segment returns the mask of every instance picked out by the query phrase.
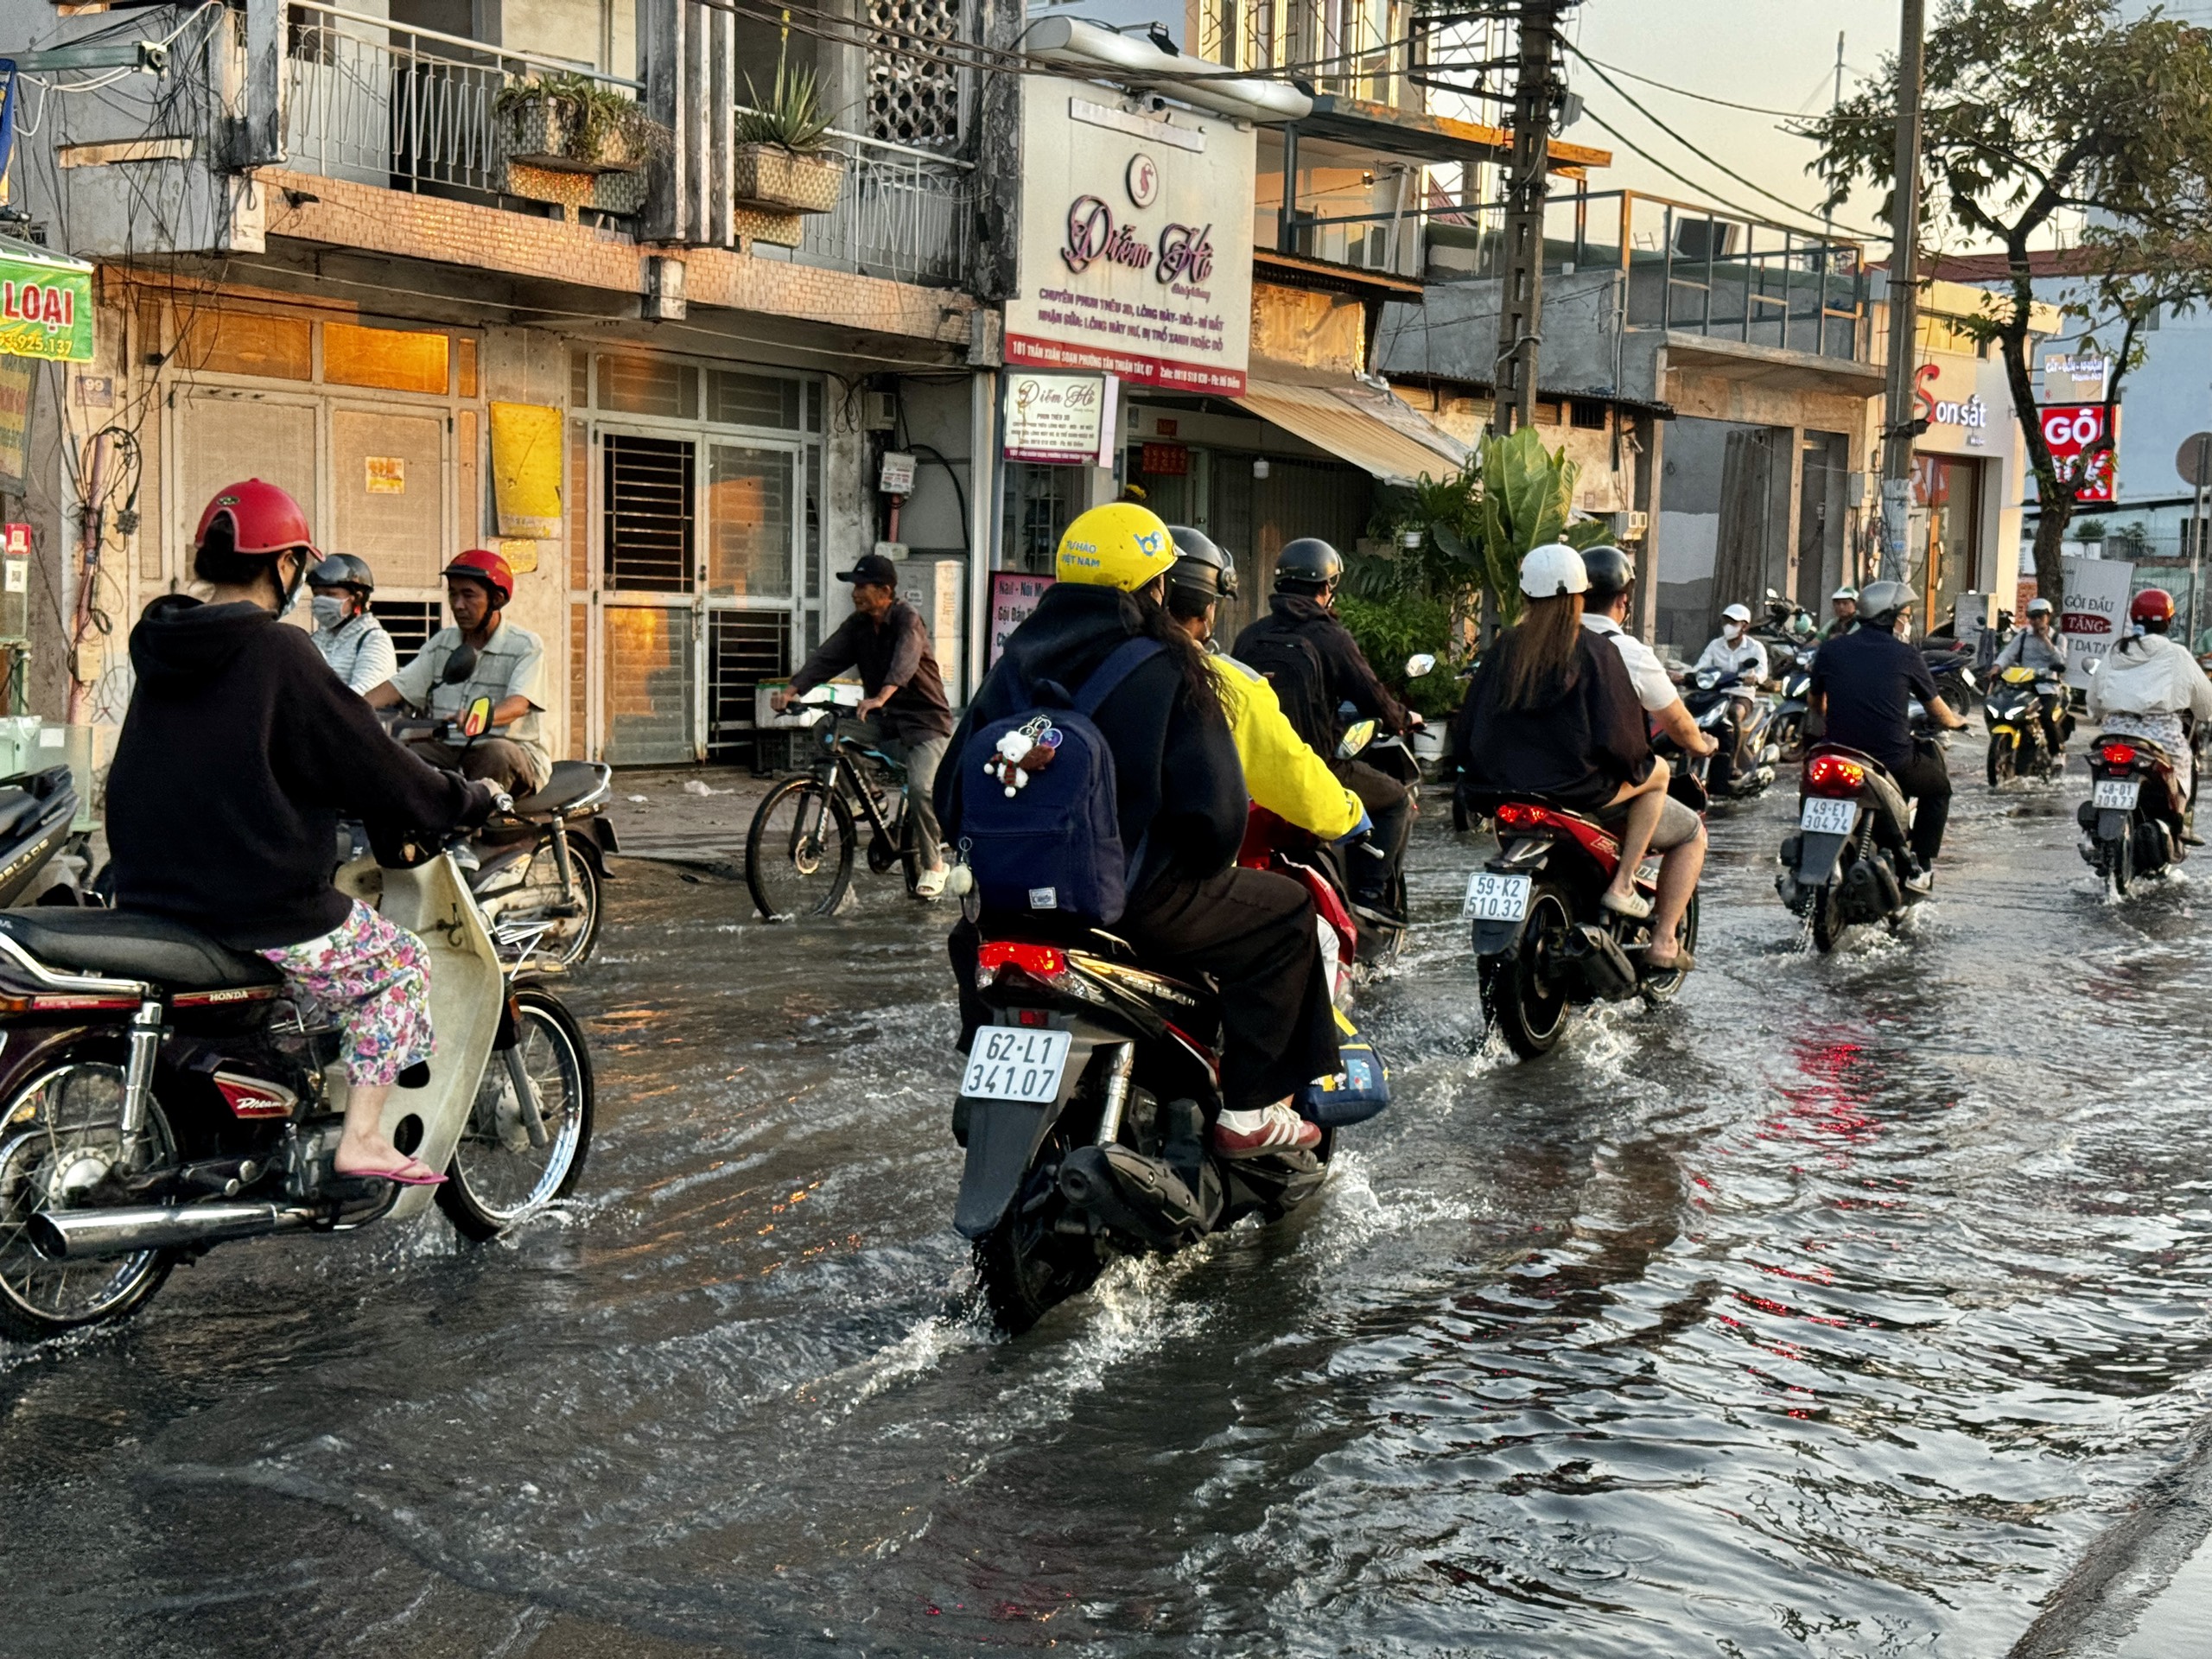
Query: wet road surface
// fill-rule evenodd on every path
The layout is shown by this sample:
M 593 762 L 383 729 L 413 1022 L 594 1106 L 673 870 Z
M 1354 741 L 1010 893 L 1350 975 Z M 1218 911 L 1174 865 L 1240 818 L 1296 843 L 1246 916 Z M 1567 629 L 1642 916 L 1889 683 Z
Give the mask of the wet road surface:
M 435 1218 L 410 1233 L 228 1247 L 181 1274 L 134 1324 L 43 1352 L 0 1351 L 0 1653 L 963 1654 L 2006 1654 L 2135 1493 L 2169 1471 L 2212 1405 L 2212 1132 L 2205 1109 L 2212 872 L 2106 903 L 2073 849 L 2078 781 L 1990 797 L 1965 746 L 1946 873 L 1909 934 L 1812 956 L 1770 887 L 1788 797 L 1717 815 L 1700 970 L 1673 1009 L 1603 1014 L 1537 1066 L 1469 1049 L 1480 1036 L 1457 893 L 1477 853 L 1430 812 L 1415 844 L 1416 935 L 1364 1017 L 1393 1063 L 1398 1103 L 1347 1144 L 1319 1205 L 1281 1228 L 1241 1230 L 1172 1263 L 1125 1264 L 1019 1343 L 998 1340 L 968 1312 L 969 1268 L 948 1224 L 958 1164 L 945 1127 L 955 1073 L 942 925 L 867 877 L 848 919 L 795 928 L 757 925 L 740 884 L 626 864 L 598 960 L 573 988 L 600 1065 L 598 1138 L 575 1204 L 497 1248 L 467 1248 Z

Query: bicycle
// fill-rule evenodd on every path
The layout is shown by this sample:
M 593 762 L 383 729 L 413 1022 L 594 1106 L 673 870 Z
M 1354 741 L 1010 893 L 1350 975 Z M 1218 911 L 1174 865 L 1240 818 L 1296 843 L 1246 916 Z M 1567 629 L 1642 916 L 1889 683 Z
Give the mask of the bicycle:
M 769 723 L 775 728 L 819 731 L 819 752 L 810 770 L 784 779 L 770 791 L 756 811 L 747 838 L 745 874 L 753 901 L 765 919 L 777 921 L 804 914 L 827 916 L 836 912 L 850 889 L 860 822 L 863 818 L 871 834 L 868 851 L 869 868 L 879 875 L 901 866 L 908 894 L 914 896 L 922 867 L 912 836 L 906 769 L 841 723 L 826 688 L 819 688 Z

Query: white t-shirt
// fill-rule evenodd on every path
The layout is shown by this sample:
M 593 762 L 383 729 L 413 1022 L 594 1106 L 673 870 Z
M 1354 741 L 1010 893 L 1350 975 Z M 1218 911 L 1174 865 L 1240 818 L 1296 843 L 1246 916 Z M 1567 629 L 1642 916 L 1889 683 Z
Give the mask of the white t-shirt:
M 1647 645 L 1628 633 L 1609 616 L 1586 612 L 1581 618 L 1582 626 L 1592 632 L 1611 639 L 1622 657 L 1640 704 L 1646 711 L 1655 713 L 1666 709 L 1680 696 L 1656 654 Z
M 1695 671 L 1715 669 L 1723 673 L 1735 673 L 1748 680 L 1763 683 L 1770 677 L 1769 660 L 1763 644 L 1745 634 L 1732 644 L 1724 635 L 1711 640 L 1694 666 Z

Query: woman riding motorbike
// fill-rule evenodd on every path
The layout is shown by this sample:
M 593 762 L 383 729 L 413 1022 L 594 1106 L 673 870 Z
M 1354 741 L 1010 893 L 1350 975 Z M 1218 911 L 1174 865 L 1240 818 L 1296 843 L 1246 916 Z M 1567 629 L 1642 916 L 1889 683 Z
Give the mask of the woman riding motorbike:
M 1520 585 L 1527 601 L 1519 624 L 1503 633 L 1475 677 L 1456 728 L 1463 787 L 1529 792 L 1609 824 L 1620 839 L 1619 864 L 1600 901 L 1608 908 L 1637 918 L 1654 914 L 1654 906 L 1635 889 L 1635 873 L 1649 849 L 1665 850 L 1697 832 L 1697 816 L 1678 804 L 1669 816 L 1669 767 L 1651 752 L 1645 719 L 1619 652 L 1580 625 L 1588 575 L 1582 556 L 1563 543 L 1535 548 L 1521 563 Z M 1690 965 L 1677 942 L 1690 891 L 1662 890 L 1646 967 L 1656 974 Z M 1662 815 L 1688 820 L 1662 832 Z
M 1120 838 L 1131 860 L 1126 908 L 1113 930 L 1162 970 L 1215 977 L 1223 1011 L 1222 1102 L 1214 1144 L 1225 1157 L 1251 1156 L 1318 1144 L 1320 1131 L 1293 1109 L 1291 1101 L 1309 1082 L 1339 1069 L 1336 1033 L 1311 899 L 1297 881 L 1235 865 L 1247 817 L 1245 783 L 1206 655 L 1164 608 L 1166 579 L 1176 555 L 1166 525 L 1140 504 L 1120 502 L 1087 511 L 1071 524 L 1058 547 L 1058 581 L 1014 632 L 964 715 L 948 753 L 964 757 L 970 733 L 1035 707 L 1034 689 L 1050 680 L 1076 696 L 1090 674 L 1128 639 L 1147 635 L 1166 648 L 1130 672 L 1091 716 L 1114 759 Z M 966 918 L 954 927 L 949 947 L 963 1004 L 963 1049 L 988 1015 L 972 989 L 981 931 Z M 939 772 L 935 798 L 949 845 L 961 845 L 968 768 L 957 759 Z
M 2194 756 L 2183 716 L 2185 713 L 2199 723 L 2212 718 L 2212 683 L 2187 650 L 2167 636 L 2177 609 L 2170 592 L 2152 587 L 2134 594 L 2130 607 L 2131 632 L 2107 655 L 2090 680 L 2087 710 L 2107 734 L 2135 735 L 2157 744 L 2169 759 L 2174 811 L 2185 813 L 2194 791 Z
M 336 1173 L 430 1185 L 444 1177 L 396 1147 L 380 1127 L 385 1101 L 402 1072 L 432 1058 L 426 957 L 419 941 L 332 885 L 340 817 L 360 818 L 380 846 L 482 820 L 495 798 L 490 787 L 435 769 L 390 740 L 365 702 L 332 673 L 306 631 L 280 624 L 319 556 L 298 503 L 276 486 L 252 479 L 218 492 L 195 532 L 195 575 L 212 589 L 206 601 L 170 594 L 149 604 L 130 639 L 137 683 L 108 778 L 106 823 L 119 908 L 169 917 L 277 965 L 296 996 L 340 1022 L 349 1085 Z

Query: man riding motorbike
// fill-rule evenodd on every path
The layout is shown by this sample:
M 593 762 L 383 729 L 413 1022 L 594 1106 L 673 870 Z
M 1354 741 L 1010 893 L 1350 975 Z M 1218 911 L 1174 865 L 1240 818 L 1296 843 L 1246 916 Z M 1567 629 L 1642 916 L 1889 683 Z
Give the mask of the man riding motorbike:
M 2014 667 L 2024 667 L 2055 680 L 2063 680 L 2068 668 L 2069 649 L 2063 639 L 2053 632 L 2053 607 L 2048 598 L 2031 599 L 2027 607 L 2028 627 L 2014 634 L 1990 664 L 1993 673 Z M 2053 756 L 2063 753 L 2065 708 L 2064 692 L 2044 702 L 2041 717 L 2047 745 Z
M 315 628 L 313 641 L 334 671 L 356 693 L 365 694 L 390 679 L 398 669 L 396 650 L 382 624 L 368 609 L 374 584 L 370 567 L 358 556 L 343 553 L 327 556 L 308 573 Z
M 1748 607 L 1740 603 L 1732 603 L 1723 608 L 1721 634 L 1711 640 L 1694 666 L 1693 672 L 1711 670 L 1736 674 L 1748 685 L 1763 684 L 1770 677 L 1769 659 L 1764 646 L 1749 633 L 1751 617 Z
M 1057 581 L 1012 634 L 956 730 L 950 752 L 963 756 L 971 732 L 1034 708 L 1036 690 L 1048 682 L 1077 696 L 1089 677 L 1129 639 L 1149 636 L 1167 648 L 1134 669 L 1091 715 L 1114 760 L 1120 841 L 1129 860 L 1126 907 L 1113 930 L 1165 971 L 1217 980 L 1224 1020 L 1220 1088 L 1224 1108 L 1214 1130 L 1215 1148 L 1226 1157 L 1252 1156 L 1319 1144 L 1320 1132 L 1291 1104 L 1308 1083 L 1339 1069 L 1336 1027 L 1311 898 L 1300 884 L 1280 874 L 1237 868 L 1249 801 L 1243 772 L 1207 656 L 1165 610 L 1166 582 L 1176 553 L 1166 524 L 1137 503 L 1115 503 L 1079 514 L 1059 542 Z M 963 917 L 948 943 L 962 1003 L 963 1051 L 988 1014 L 973 989 L 982 931 Z M 969 780 L 957 763 L 938 772 L 936 806 L 949 842 L 959 845 Z
M 219 491 L 203 513 L 196 535 L 195 575 L 213 589 L 205 601 L 181 594 L 156 598 L 130 636 L 136 684 L 108 778 L 106 821 L 119 908 L 169 917 L 276 963 L 305 1010 L 318 1007 L 340 1023 L 349 1086 L 336 1172 L 431 1185 L 444 1177 L 396 1147 L 380 1128 L 384 1103 L 403 1071 L 432 1058 L 426 955 L 419 941 L 331 884 L 339 820 L 357 817 L 384 843 L 482 821 L 494 792 L 433 766 L 391 741 L 364 702 L 339 682 L 301 630 L 278 625 L 317 557 L 303 512 L 289 493 L 252 479 Z
M 1252 801 L 1263 809 L 1325 841 L 1348 836 L 1365 821 L 1361 803 L 1289 723 L 1267 678 L 1214 648 L 1208 656 Z M 1219 600 L 1236 594 L 1234 562 L 1200 531 L 1180 525 L 1168 527 L 1178 557 L 1168 575 L 1166 605 L 1171 617 L 1202 646 L 1210 646 Z
M 443 720 L 457 716 L 480 696 L 492 701 L 491 723 L 505 728 L 502 734 L 480 737 L 466 747 L 435 735 L 409 739 L 410 746 L 434 766 L 455 768 L 469 778 L 484 779 L 518 798 L 544 785 L 552 765 L 538 735 L 543 644 L 534 633 L 503 619 L 503 610 L 513 596 L 514 579 L 505 559 L 486 550 L 469 550 L 456 556 L 443 571 L 454 625 L 440 630 L 400 672 L 366 694 L 372 708 L 385 709 L 404 702 Z M 448 684 L 444 677 L 447 663 L 465 643 L 478 653 L 474 669 L 461 684 Z
M 2212 717 L 2212 683 L 2187 649 L 2167 636 L 2176 611 L 2169 592 L 2152 587 L 2135 594 L 2130 605 L 2131 632 L 2107 656 L 2090 681 L 2087 709 L 2105 733 L 2139 736 L 2157 744 L 2169 759 L 2174 810 L 2190 823 L 2187 810 L 2193 790 L 2193 753 L 2182 716 L 2186 712 L 2200 723 Z
M 1643 713 L 1620 652 L 1579 624 L 1590 581 L 1580 555 L 1561 543 L 1535 548 L 1522 562 L 1519 581 L 1527 601 L 1520 622 L 1501 634 L 1476 674 L 1455 730 L 1463 784 L 1488 791 L 1526 791 L 1597 818 L 1613 830 L 1620 843 L 1619 863 L 1599 902 L 1627 917 L 1652 917 L 1653 934 L 1644 968 L 1656 975 L 1694 966 L 1678 940 L 1700 860 L 1681 861 L 1663 870 L 1656 905 L 1637 892 L 1634 875 L 1665 821 L 1670 771 L 1651 751 Z
M 1929 892 L 1948 820 L 1952 789 L 1941 748 L 1917 744 L 1911 729 L 1909 703 L 1916 696 L 1931 720 L 1946 729 L 1962 729 L 1967 722 L 1942 700 L 1923 653 L 1905 640 L 1914 595 L 1903 582 L 1869 582 L 1859 599 L 1860 627 L 1824 644 L 1815 658 L 1808 696 L 1808 708 L 1825 720 L 1825 741 L 1863 752 L 1884 766 L 1907 799 L 1917 802 L 1909 842 L 1918 868 L 1905 884 L 1916 893 Z
M 1831 596 L 1833 617 L 1821 629 L 1819 638 L 1822 642 L 1852 632 L 1859 626 L 1859 590 L 1855 587 L 1847 584 L 1838 588 Z
M 1371 841 L 1385 857 L 1352 859 L 1355 903 L 1380 913 L 1389 913 L 1392 881 L 1402 858 L 1413 814 L 1413 801 L 1405 785 L 1363 760 L 1335 759 L 1339 733 L 1335 711 L 1346 703 L 1392 734 L 1405 735 L 1421 728 L 1422 718 L 1393 697 L 1373 671 L 1355 639 L 1334 613 L 1332 601 L 1344 570 L 1342 556 L 1325 540 L 1306 537 L 1287 543 L 1278 556 L 1269 614 L 1248 626 L 1238 636 L 1230 654 L 1265 671 L 1284 656 L 1274 642 L 1302 639 L 1319 659 L 1327 712 L 1325 730 L 1300 730 L 1360 801 L 1372 824 Z

